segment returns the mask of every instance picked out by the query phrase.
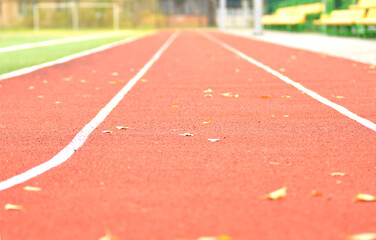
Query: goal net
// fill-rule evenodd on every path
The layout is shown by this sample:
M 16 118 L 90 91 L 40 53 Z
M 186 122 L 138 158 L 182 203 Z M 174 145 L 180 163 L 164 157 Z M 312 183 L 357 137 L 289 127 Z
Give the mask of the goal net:
M 115 30 L 119 30 L 119 17 L 120 13 L 118 3 L 80 2 L 43 2 L 41 3 L 35 3 L 33 7 L 33 24 L 35 31 L 42 27 L 57 28 L 65 28 L 70 27 L 77 31 L 80 28 L 107 28 L 111 27 Z

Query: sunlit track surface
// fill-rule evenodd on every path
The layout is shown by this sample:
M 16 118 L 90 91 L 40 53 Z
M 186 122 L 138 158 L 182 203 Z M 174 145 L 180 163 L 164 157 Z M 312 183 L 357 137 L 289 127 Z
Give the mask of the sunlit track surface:
M 25 183 L 0 192 L 0 207 L 9 204 L 22 205 L 24 210 L 0 210 L 0 234 L 3 239 L 98 239 L 109 232 L 121 239 L 197 239 L 208 236 L 236 239 L 287 239 L 330 240 L 343 239 L 352 234 L 372 231 L 376 224 L 374 204 L 354 201 L 358 193 L 375 194 L 375 132 L 315 100 L 267 72 L 253 65 L 195 31 L 183 31 L 160 58 L 89 137 L 87 141 L 67 162 Z M 121 89 L 164 43 L 173 32 L 168 31 L 113 49 L 17 78 L 3 81 L 0 90 L 1 148 L 1 179 L 6 179 L 49 159 L 71 140 L 84 125 Z M 207 33 L 298 82 L 308 88 L 371 121 L 375 121 L 372 75 L 367 64 L 354 67 L 352 62 L 265 43 L 261 43 L 208 31 Z M 268 194 L 285 186 L 288 191 L 277 200 L 267 200 Z M 25 186 L 41 187 L 39 192 L 24 191 Z M 190 132 L 194 136 L 180 136 Z M 347 78 L 356 77 L 354 83 Z M 129 129 L 116 129 L 124 125 Z M 207 139 L 220 139 L 214 143 Z

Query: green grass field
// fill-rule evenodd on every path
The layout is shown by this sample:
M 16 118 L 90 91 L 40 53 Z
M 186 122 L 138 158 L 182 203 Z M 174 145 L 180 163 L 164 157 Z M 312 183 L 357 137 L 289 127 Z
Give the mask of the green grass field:
M 0 52 L 0 74 L 6 73 L 23 68 L 58 59 L 62 57 L 66 56 L 103 45 L 119 41 L 131 37 L 147 34 L 152 32 L 152 30 L 128 30 L 126 31 L 120 31 L 116 34 L 102 38 L 86 40 L 75 42 L 59 44 L 49 46 L 30 48 L 21 50 L 17 50 L 9 52 Z M 2 30 L 0 36 L 0 49 L 3 47 L 20 45 L 20 44 L 40 42 L 57 39 L 67 38 L 79 36 L 103 33 L 103 31 L 96 31 L 92 30 L 75 32 L 66 30 L 44 30 L 37 33 L 30 31 L 6 31 Z

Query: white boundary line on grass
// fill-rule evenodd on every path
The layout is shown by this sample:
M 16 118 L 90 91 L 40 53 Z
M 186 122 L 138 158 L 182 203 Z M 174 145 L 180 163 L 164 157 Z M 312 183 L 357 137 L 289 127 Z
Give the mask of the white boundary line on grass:
M 279 78 L 281 80 L 288 84 L 293 86 L 299 90 L 304 92 L 311 97 L 324 104 L 330 107 L 349 118 L 354 120 L 366 127 L 376 132 L 376 124 L 366 119 L 361 117 L 350 111 L 344 107 L 333 102 L 325 98 L 313 91 L 304 87 L 303 85 L 294 81 L 288 77 L 280 73 L 248 56 L 242 52 L 212 36 L 202 31 L 200 31 L 202 35 L 211 41 L 216 43 L 220 45 L 220 46 L 237 55 L 252 64 Z
M 84 144 L 88 137 L 105 119 L 137 82 L 141 79 L 172 43 L 175 40 L 179 33 L 179 31 L 175 31 L 163 45 L 155 54 L 137 74 L 119 91 L 105 107 L 101 109 L 97 115 L 77 134 L 69 144 L 56 155 L 48 161 L 41 164 L 27 171 L 1 182 L 0 183 L 0 191 L 10 188 L 16 185 L 20 184 L 48 171 L 53 168 L 58 166 L 66 161 Z
M 33 43 L 29 43 L 11 46 L 5 47 L 0 48 L 0 53 L 8 52 L 27 49 L 31 48 L 42 47 L 60 44 L 74 42 L 88 40 L 100 38 L 104 38 L 118 35 L 122 35 L 121 34 L 120 32 L 111 32 L 109 33 L 105 33 L 93 34 L 82 36 L 81 36 L 59 39 L 52 40 Z
M 123 45 L 123 44 L 132 42 L 139 39 L 150 35 L 151 34 L 147 34 L 145 35 L 139 36 L 127 38 L 127 39 L 112 43 L 100 46 L 100 47 L 95 48 L 76 53 L 71 55 L 60 58 L 59 59 L 47 62 L 41 64 L 28 67 L 17 70 L 0 75 L 0 82 L 3 80 L 23 75 L 44 68 L 52 66 L 70 61 L 78 58 L 99 52 L 118 46 Z

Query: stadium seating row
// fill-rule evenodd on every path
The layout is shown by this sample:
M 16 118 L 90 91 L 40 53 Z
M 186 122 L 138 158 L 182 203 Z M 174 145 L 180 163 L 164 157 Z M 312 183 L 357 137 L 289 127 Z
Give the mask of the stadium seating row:
M 376 0 L 358 0 L 357 4 L 349 6 L 350 9 L 334 10 L 329 14 L 324 14 L 324 8 L 323 4 L 319 3 L 294 6 L 281 8 L 277 9 L 275 13 L 271 15 L 264 15 L 261 22 L 268 28 L 268 26 L 274 27 L 277 26 L 287 26 L 286 30 L 302 30 L 311 25 L 320 26 L 325 26 L 327 34 L 354 35 L 371 36 L 375 35 L 375 28 L 371 34 L 372 27 L 376 28 Z M 284 28 L 275 28 L 279 30 Z

